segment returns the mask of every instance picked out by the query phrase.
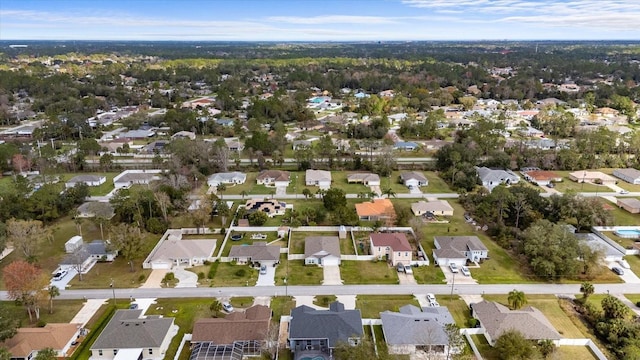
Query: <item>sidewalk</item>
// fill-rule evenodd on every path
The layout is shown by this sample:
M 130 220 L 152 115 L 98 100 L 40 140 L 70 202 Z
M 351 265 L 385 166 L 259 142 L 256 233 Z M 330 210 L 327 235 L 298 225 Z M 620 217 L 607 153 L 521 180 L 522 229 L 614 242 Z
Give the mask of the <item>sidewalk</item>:
M 88 299 L 85 303 L 83 307 L 69 323 L 77 323 L 84 327 L 91 319 L 100 307 L 105 304 L 110 300 L 108 299 Z

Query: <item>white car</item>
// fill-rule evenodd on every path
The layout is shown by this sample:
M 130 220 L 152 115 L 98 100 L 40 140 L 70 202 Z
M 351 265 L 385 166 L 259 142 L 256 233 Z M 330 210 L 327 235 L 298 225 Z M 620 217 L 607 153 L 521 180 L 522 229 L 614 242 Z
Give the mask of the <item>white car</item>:
M 618 261 L 618 264 L 620 264 L 620 266 L 626 269 L 630 269 L 630 265 L 626 260 L 622 259 Z
M 441 305 L 436 301 L 432 302 L 428 305 L 431 307 L 438 307 Z
M 619 194 L 629 194 L 629 191 L 625 190 L 621 190 L 620 189 Z
M 224 302 L 222 305 L 224 311 L 229 312 L 229 313 L 234 311 L 234 309 L 232 305 L 228 302 Z
M 460 270 L 463 275 L 465 276 L 469 276 L 471 275 L 469 270 L 466 266 L 462 266 Z
M 265 265 L 261 265 L 260 270 L 260 275 L 266 275 L 267 273 L 267 266 Z
M 459 271 L 459 270 L 456 264 L 454 263 L 450 263 L 449 266 L 452 273 L 458 273 Z
M 434 294 L 430 293 L 426 294 L 427 301 L 430 303 L 436 302 L 436 298 Z
M 66 270 L 61 270 L 61 271 L 54 274 L 53 280 L 55 281 L 59 281 L 63 279 L 68 273 L 68 271 Z
M 405 265 L 404 268 L 404 272 L 407 274 L 411 274 L 413 273 L 412 268 L 410 265 Z

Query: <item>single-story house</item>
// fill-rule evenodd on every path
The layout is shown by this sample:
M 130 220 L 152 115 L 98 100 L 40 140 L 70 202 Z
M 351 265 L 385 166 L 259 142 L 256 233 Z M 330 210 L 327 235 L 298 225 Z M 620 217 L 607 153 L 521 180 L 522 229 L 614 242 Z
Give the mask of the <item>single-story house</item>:
M 216 187 L 221 184 L 244 184 L 246 180 L 247 176 L 245 173 L 239 172 L 225 172 L 221 173 L 216 173 L 209 176 L 207 182 L 209 187 Z
M 599 251 L 601 254 L 604 261 L 611 262 L 615 262 L 623 259 L 625 254 L 614 247 L 607 242 L 603 239 L 593 233 L 573 233 L 582 243 L 587 245 L 590 248 L 595 251 Z
M 154 269 L 170 269 L 174 266 L 189 267 L 201 265 L 207 261 L 214 261 L 213 253 L 216 247 L 217 240 L 213 239 L 183 240 L 181 230 L 173 230 L 168 230 L 169 234 L 149 255 L 145 261 L 142 267 Z
M 264 170 L 259 173 L 256 179 L 257 183 L 262 185 L 280 187 L 287 187 L 290 182 L 290 173 L 286 171 L 276 170 Z
M 328 359 L 333 357 L 333 351 L 338 344 L 345 343 L 354 346 L 359 344 L 363 336 L 362 318 L 360 310 L 346 310 L 341 302 L 334 302 L 329 305 L 329 310 L 317 310 L 305 305 L 299 306 L 292 310 L 289 328 L 288 346 L 296 359 L 310 358 L 319 358 Z
M 76 217 L 87 218 L 100 217 L 109 220 L 115 215 L 115 211 L 114 206 L 107 202 L 86 202 L 79 206 L 75 215 Z
M 569 175 L 570 180 L 580 183 L 585 182 L 597 184 L 614 184 L 618 181 L 615 178 L 599 171 L 591 171 L 582 170 L 578 171 L 572 172 Z
M 360 183 L 366 186 L 380 186 L 380 178 L 377 174 L 369 173 L 355 173 L 347 175 L 347 183 Z
M 488 250 L 479 238 L 475 236 L 438 236 L 434 237 L 434 248 L 432 253 L 435 263 L 442 267 L 454 263 L 459 266 L 464 266 L 469 261 L 476 263 L 484 259 L 488 258 Z
M 87 244 L 81 244 L 73 251 L 67 254 L 58 265 L 60 269 L 69 270 L 74 269 L 84 274 L 88 272 L 97 262 L 111 262 L 118 256 L 118 250 L 109 250 L 105 241 L 101 240 L 95 240 Z
M 393 267 L 400 263 L 407 265 L 411 264 L 413 251 L 405 233 L 372 233 L 370 236 L 370 254 L 381 260 L 384 259 L 388 261 Z
M 156 135 L 156 132 L 153 130 L 137 129 L 139 130 L 129 130 L 129 131 L 118 134 L 118 138 L 129 139 L 145 139 L 150 138 Z
M 475 167 L 479 177 L 484 187 L 491 191 L 496 187 L 502 184 L 507 185 L 512 185 L 517 183 L 520 181 L 520 177 L 516 174 L 509 170 L 496 169 L 492 169 L 485 167 Z
M 47 323 L 44 327 L 22 328 L 18 328 L 16 334 L 12 337 L 0 343 L 0 347 L 6 348 L 9 352 L 12 360 L 29 360 L 35 358 L 40 350 L 50 348 L 54 350 L 57 358 L 66 358 L 73 342 L 77 340 L 86 330 L 81 327 L 81 324 L 67 323 Z
M 162 170 L 126 170 L 114 177 L 113 182 L 116 189 L 127 188 L 131 186 L 136 184 L 147 185 L 153 181 L 160 180 Z
M 544 136 L 544 132 L 535 128 L 534 128 L 530 126 L 527 127 L 519 130 L 520 135 L 528 137 L 542 137 Z
M 396 215 L 394 207 L 392 202 L 389 199 L 385 198 L 383 199 L 376 199 L 367 202 L 355 204 L 356 211 L 358 216 L 360 220 L 368 221 L 387 220 L 391 220 L 395 219 Z
M 229 258 L 240 264 L 256 264 L 270 266 L 274 266 L 279 262 L 280 256 L 280 246 L 274 245 L 269 245 L 265 242 L 255 242 L 250 245 L 232 245 L 229 255 Z
M 399 142 L 394 143 L 393 148 L 395 150 L 410 151 L 414 151 L 419 148 L 419 144 L 418 144 L 414 142 L 410 142 L 398 141 Z
M 309 236 L 305 238 L 305 247 L 304 251 L 305 265 L 311 265 L 311 264 L 324 266 L 331 265 L 340 265 L 341 261 L 339 238 L 336 236 Z
M 501 304 L 494 302 L 484 300 L 478 303 L 471 304 L 471 309 L 473 317 L 479 320 L 480 326 L 484 331 L 484 335 L 490 345 L 495 345 L 495 342 L 505 331 L 516 330 L 522 333 L 527 340 L 560 340 L 561 336 L 540 310 L 529 306 L 523 308 L 518 310 L 512 310 Z
M 130 310 L 117 310 L 111 319 L 90 348 L 91 352 L 91 359 L 95 360 L 110 359 L 130 359 L 163 360 L 172 339 L 178 332 L 178 326 L 174 324 L 174 317 L 162 317 L 158 315 L 147 315 L 143 317 L 143 309 Z
M 400 178 L 403 184 L 409 188 L 417 188 L 428 185 L 428 179 L 420 172 L 413 171 L 409 172 L 405 172 L 401 173 Z
M 626 182 L 637 185 L 640 184 L 640 170 L 639 170 L 632 168 L 628 168 L 624 169 L 617 169 L 613 171 L 613 176 L 614 176 L 625 181 Z
M 115 249 L 109 249 L 107 242 L 100 240 L 93 240 L 93 241 L 84 245 L 91 256 L 95 259 L 100 262 L 110 262 L 114 261 L 117 256 L 119 251 Z
M 239 352 L 239 359 L 248 356 L 259 356 L 269 336 L 269 328 L 272 310 L 264 305 L 255 305 L 243 311 L 236 311 L 228 314 L 223 318 L 202 318 L 195 321 L 193 328 L 191 340 L 191 360 L 211 360 L 210 354 L 215 354 Z
M 635 198 L 617 198 L 617 205 L 630 213 L 635 214 L 640 213 L 640 200 L 639 200 Z
M 433 215 L 448 216 L 453 216 L 453 207 L 445 200 L 431 200 L 429 201 L 421 201 L 413 203 L 411 205 L 412 212 L 417 216 L 421 216 L 429 213 Z
M 269 217 L 280 216 L 284 215 L 287 207 L 287 203 L 273 199 L 262 199 L 252 198 L 247 201 L 245 205 L 246 213 L 248 215 L 256 211 L 261 211 L 266 213 Z
M 233 138 L 229 139 L 225 138 L 225 142 L 229 151 L 237 152 L 241 152 L 244 148 L 244 144 L 237 139 L 238 138 Z
M 306 139 L 294 140 L 292 146 L 293 150 L 307 149 L 312 147 L 313 146 L 313 142 L 319 140 L 318 138 L 309 138 L 311 139 Z
M 104 184 L 106 181 L 106 177 L 99 175 L 79 175 L 72 178 L 64 184 L 66 188 L 70 188 L 74 187 L 79 184 L 84 184 L 88 186 L 98 186 Z
M 380 313 L 380 317 L 384 338 L 388 346 L 389 354 L 414 354 L 422 352 L 447 355 L 449 343 L 447 334 L 445 331 L 445 325 L 455 323 L 454 319 L 446 307 L 442 306 L 434 307 L 427 307 L 419 308 L 413 305 L 405 305 L 399 309 L 399 312 L 385 311 Z M 461 349 L 451 349 L 450 354 L 459 353 Z
M 531 182 L 540 186 L 545 186 L 552 182 L 560 182 L 563 180 L 562 176 L 552 171 L 536 170 L 529 171 L 523 172 L 523 175 L 526 180 Z
M 322 170 L 316 170 L 308 169 L 305 173 L 305 180 L 306 186 L 317 186 L 323 189 L 329 189 L 332 181 L 332 176 L 330 171 Z
M 219 125 L 226 127 L 233 127 L 235 122 L 234 121 L 233 119 L 227 118 L 218 118 L 220 119 L 216 119 L 215 122 L 218 126 Z
M 186 131 L 181 131 L 177 132 L 170 137 L 173 139 L 185 139 L 194 140 L 196 139 L 196 135 L 194 132 Z

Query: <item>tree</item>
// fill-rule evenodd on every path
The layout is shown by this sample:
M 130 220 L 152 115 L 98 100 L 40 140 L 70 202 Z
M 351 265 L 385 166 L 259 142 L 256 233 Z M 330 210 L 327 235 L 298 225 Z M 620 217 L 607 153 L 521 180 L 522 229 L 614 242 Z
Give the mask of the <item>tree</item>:
M 460 328 L 454 323 L 450 323 L 445 325 L 444 330 L 447 336 L 448 343 L 446 360 L 447 358 L 448 360 L 451 353 L 460 353 L 463 349 L 466 342 L 463 335 L 460 332 Z
M 169 222 L 168 215 L 168 210 L 172 203 L 171 202 L 171 198 L 164 192 L 160 191 L 156 191 L 155 193 L 154 191 L 154 197 L 162 213 L 162 216 L 165 222 Z
M 34 360 L 56 360 L 57 358 L 57 351 L 50 347 L 39 350 L 37 354 L 34 358 Z
M 209 308 L 212 313 L 213 316 L 217 318 L 218 314 L 222 309 L 222 304 L 218 299 L 214 299 Z
M 20 322 L 13 312 L 8 309 L 5 304 L 0 304 L 0 342 L 2 342 L 13 337 L 20 326 Z
M 579 242 L 575 235 L 567 231 L 563 224 L 554 224 L 547 220 L 538 220 L 526 229 L 523 235 L 523 251 L 534 273 L 539 276 L 551 279 L 562 277 L 569 277 L 576 276 L 579 270 L 580 263 L 579 256 Z
M 302 193 L 306 200 L 310 198 L 314 196 L 313 195 L 311 191 L 307 188 L 304 188 L 302 191 Z
M 253 226 L 261 226 L 265 224 L 268 219 L 268 215 L 265 213 L 261 211 L 256 211 L 250 214 L 249 213 L 248 220 L 250 225 Z
M 217 215 L 221 217 L 222 227 L 226 227 L 226 222 L 227 218 L 231 213 L 231 211 L 229 207 L 226 202 L 219 200 L 216 203 L 216 207 Z
M 43 296 L 43 290 L 49 281 L 39 268 L 23 260 L 17 260 L 6 266 L 3 270 L 3 277 L 9 298 L 13 300 L 20 301 L 26 308 L 31 322 L 35 320 L 39 320 L 39 303 Z
M 7 239 L 7 227 L 5 223 L 4 222 L 0 222 L 0 253 L 1 253 L 6 249 Z
M 387 196 L 387 198 L 394 197 L 396 197 L 396 192 L 390 187 L 382 190 L 382 194 Z
M 248 193 L 246 190 L 242 190 L 240 193 L 240 194 L 242 197 L 242 199 L 244 199 L 246 195 L 247 197 Z
M 595 292 L 594 285 L 589 282 L 584 282 L 581 284 L 580 291 L 583 295 L 583 298 L 586 303 L 587 298 Z
M 220 199 L 222 199 L 222 194 L 227 188 L 226 184 L 221 183 L 217 185 L 216 190 L 216 191 L 219 195 Z
M 552 340 L 546 339 L 538 342 L 538 348 L 543 358 L 547 358 L 548 357 L 556 350 L 556 346 Z
M 9 236 L 9 239 L 17 250 L 21 251 L 23 255 L 28 261 L 32 262 L 36 260 L 39 249 L 38 243 L 40 239 L 45 238 L 45 231 L 41 221 L 33 220 L 20 220 L 10 219 L 7 223 L 7 232 Z
M 7 349 L 0 347 L 0 360 L 11 360 L 12 356 L 12 355 Z
M 539 354 L 533 346 L 532 342 L 526 339 L 521 332 L 514 330 L 508 330 L 501 335 L 496 341 L 494 347 L 499 359 L 504 360 L 527 360 L 539 358 Z
M 512 309 L 519 309 L 528 302 L 524 293 L 515 289 L 511 291 L 510 291 L 508 295 L 508 299 L 509 304 Z
M 52 314 L 53 312 L 53 299 L 61 294 L 58 287 L 54 285 L 49 285 L 48 289 L 47 290 L 49 298 L 49 313 Z
M 139 229 L 128 224 L 121 223 L 113 228 L 111 231 L 111 242 L 113 247 L 118 250 L 130 266 L 130 271 L 134 273 L 134 260 L 140 258 L 144 253 L 144 241 Z
M 327 210 L 332 211 L 342 206 L 346 206 L 347 202 L 345 193 L 342 189 L 336 188 L 331 188 L 326 191 L 325 195 L 322 197 L 324 206 Z
M 630 310 L 622 301 L 615 297 L 608 294 L 601 302 L 603 313 L 606 319 L 612 320 L 617 319 L 624 320 L 628 315 Z

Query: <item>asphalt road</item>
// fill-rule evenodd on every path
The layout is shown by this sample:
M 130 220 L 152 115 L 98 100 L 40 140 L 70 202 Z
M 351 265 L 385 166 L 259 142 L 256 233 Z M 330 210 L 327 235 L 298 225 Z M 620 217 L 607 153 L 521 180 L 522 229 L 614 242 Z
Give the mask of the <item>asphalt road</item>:
M 341 295 L 387 295 L 420 294 L 432 293 L 442 295 L 450 294 L 452 289 L 451 285 L 337 285 L 313 286 L 280 286 L 200 288 L 141 288 L 62 290 L 58 299 L 113 298 L 114 294 L 117 299 L 142 298 L 152 297 L 157 298 L 217 297 L 260 296 L 280 296 Z M 452 293 L 462 295 L 504 294 L 514 289 L 522 291 L 526 294 L 549 294 L 568 295 L 579 294 L 580 284 L 495 284 L 479 285 L 473 284 L 465 285 L 461 284 L 454 286 Z M 640 293 L 640 284 L 619 284 L 595 284 L 595 292 L 617 294 Z M 4 299 L 8 299 L 6 291 L 1 291 L 0 296 Z

